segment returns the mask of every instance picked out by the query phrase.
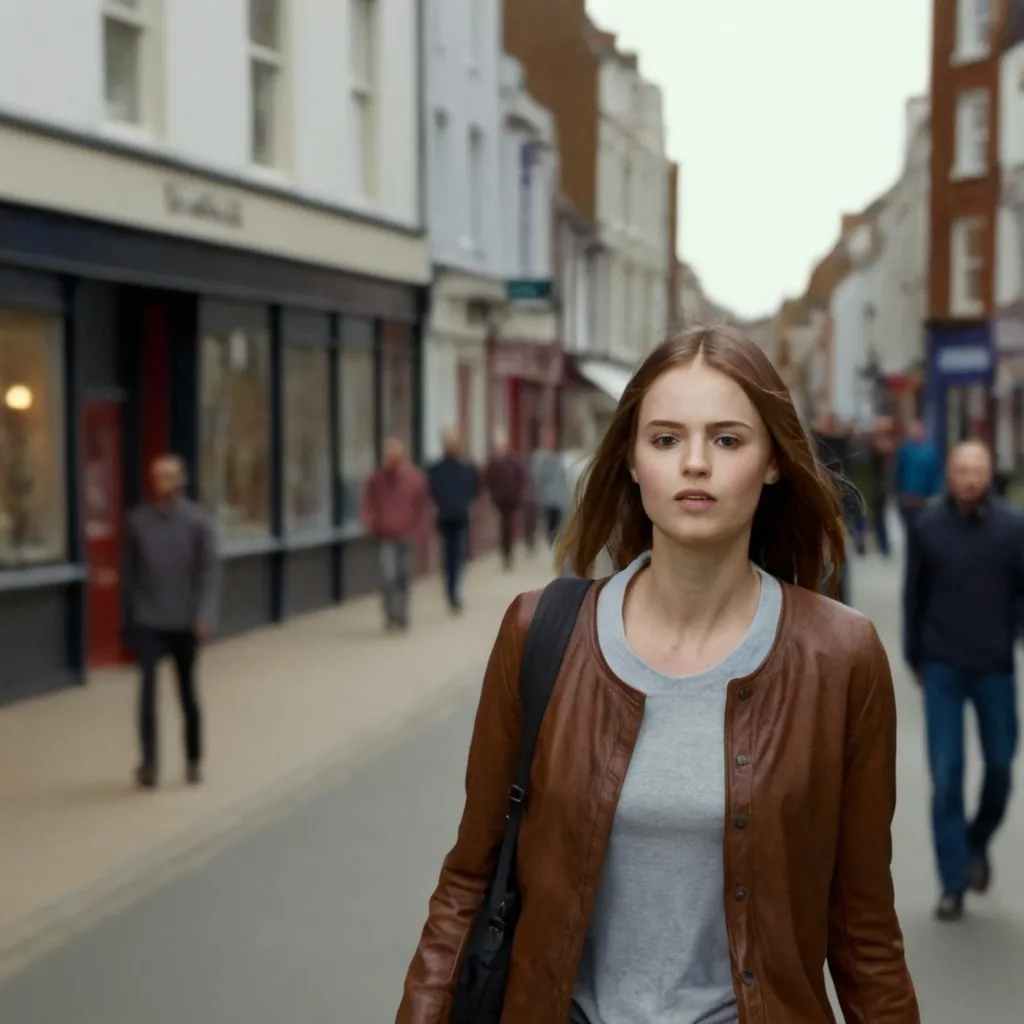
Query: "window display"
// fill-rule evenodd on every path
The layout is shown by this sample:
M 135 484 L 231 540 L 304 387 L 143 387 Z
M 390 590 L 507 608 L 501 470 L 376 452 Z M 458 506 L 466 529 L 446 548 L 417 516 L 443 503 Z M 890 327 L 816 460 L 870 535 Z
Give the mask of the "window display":
M 200 358 L 200 498 L 214 516 L 220 540 L 229 542 L 264 537 L 270 533 L 269 473 L 269 340 L 266 332 L 238 329 L 228 332 L 211 332 L 202 337 Z
M 287 345 L 284 350 L 284 510 L 286 531 L 293 534 L 328 529 L 332 521 L 331 497 L 332 479 L 329 404 L 329 351 L 320 345 Z
M 413 424 L 414 406 L 412 352 L 412 332 L 409 325 L 389 322 L 384 325 L 382 399 L 384 404 L 383 428 L 386 437 L 397 437 L 404 441 L 411 455 L 413 447 Z
M 0 569 L 64 561 L 67 557 L 67 523 L 65 474 L 63 360 L 61 322 L 56 316 L 26 311 L 0 310 Z
M 377 465 L 376 433 L 377 394 L 374 349 L 374 321 L 351 318 L 343 321 L 342 330 L 343 345 L 339 357 L 341 454 L 340 479 L 342 514 L 343 522 L 358 521 L 363 487 L 367 478 Z

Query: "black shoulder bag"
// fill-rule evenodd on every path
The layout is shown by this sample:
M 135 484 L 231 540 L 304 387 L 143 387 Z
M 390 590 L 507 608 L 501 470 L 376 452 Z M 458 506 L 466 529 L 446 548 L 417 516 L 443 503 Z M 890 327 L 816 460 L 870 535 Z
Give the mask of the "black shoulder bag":
M 461 967 L 449 1024 L 499 1024 L 510 970 L 514 932 L 522 909 L 516 875 L 516 849 L 525 801 L 527 797 L 533 757 L 541 724 L 582 604 L 593 580 L 563 576 L 549 583 L 542 595 L 526 637 L 520 680 L 523 728 L 521 755 L 514 782 L 508 794 L 507 822 L 495 872 L 473 924 Z

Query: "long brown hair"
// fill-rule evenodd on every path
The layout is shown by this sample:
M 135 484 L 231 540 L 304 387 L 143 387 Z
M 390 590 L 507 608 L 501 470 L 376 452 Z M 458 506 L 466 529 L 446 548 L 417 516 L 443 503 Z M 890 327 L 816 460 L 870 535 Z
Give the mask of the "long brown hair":
M 785 384 L 765 353 L 733 327 L 694 327 L 672 335 L 646 358 L 624 391 L 611 424 L 577 486 L 575 507 L 558 545 L 557 565 L 570 564 L 578 575 L 587 575 L 606 548 L 616 569 L 621 569 L 652 546 L 653 526 L 642 506 L 639 488 L 630 476 L 630 461 L 637 434 L 639 411 L 646 392 L 663 373 L 701 358 L 710 367 L 730 377 L 743 388 L 767 426 L 780 476 L 779 482 L 764 487 L 754 518 L 750 540 L 750 559 L 781 580 L 818 592 L 829 569 L 828 589 L 835 594 L 846 555 L 842 496 L 837 478 L 819 463 Z

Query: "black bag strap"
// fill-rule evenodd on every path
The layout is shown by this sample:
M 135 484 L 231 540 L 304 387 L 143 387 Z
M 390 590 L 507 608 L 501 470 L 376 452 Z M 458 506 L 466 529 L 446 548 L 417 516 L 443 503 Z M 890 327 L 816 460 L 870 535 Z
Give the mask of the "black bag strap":
M 520 678 L 523 731 L 521 755 L 514 782 L 508 794 L 507 822 L 490 895 L 489 914 L 492 926 L 501 928 L 503 903 L 509 891 L 514 872 L 515 854 L 525 801 L 528 794 L 531 769 L 542 721 L 583 602 L 594 580 L 586 578 L 561 577 L 554 580 L 544 589 L 530 625 L 525 643 Z

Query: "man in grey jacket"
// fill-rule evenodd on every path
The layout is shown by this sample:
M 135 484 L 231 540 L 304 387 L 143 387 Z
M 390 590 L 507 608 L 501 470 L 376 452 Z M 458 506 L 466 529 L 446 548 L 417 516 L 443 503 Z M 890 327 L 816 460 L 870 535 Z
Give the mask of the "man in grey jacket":
M 572 503 L 572 492 L 566 462 L 561 452 L 556 449 L 556 433 L 551 427 L 545 427 L 541 432 L 539 445 L 532 455 L 530 468 L 534 502 L 541 515 L 548 544 L 553 545 Z
M 183 718 L 188 782 L 195 785 L 201 781 L 202 743 L 202 721 L 195 676 L 197 648 L 213 631 L 219 594 L 220 570 L 213 527 L 204 509 L 184 496 L 186 473 L 181 458 L 168 454 L 155 460 L 150 469 L 155 501 L 137 507 L 127 519 L 124 588 L 126 603 L 126 635 L 141 667 L 139 714 L 141 758 L 136 777 L 141 788 L 155 788 L 158 779 L 157 666 L 166 654 L 174 661 Z

